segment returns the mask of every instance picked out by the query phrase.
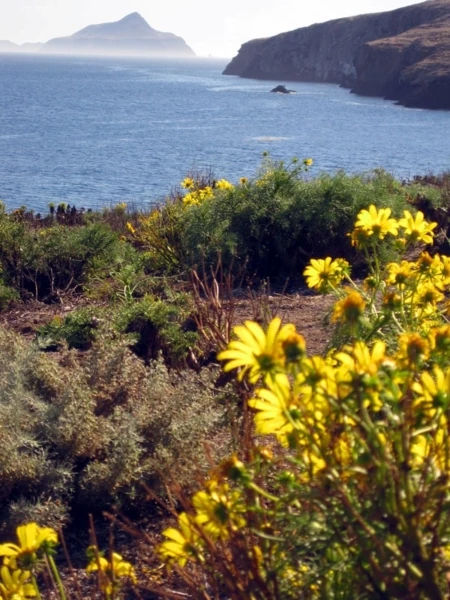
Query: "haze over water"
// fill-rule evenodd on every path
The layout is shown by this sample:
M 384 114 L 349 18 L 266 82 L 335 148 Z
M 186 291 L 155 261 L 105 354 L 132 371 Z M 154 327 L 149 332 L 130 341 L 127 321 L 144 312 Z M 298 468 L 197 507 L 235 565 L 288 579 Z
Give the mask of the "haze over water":
M 343 169 L 349 172 L 360 172 L 382 167 L 401 179 L 450 169 L 450 113 L 402 108 L 382 99 L 358 97 L 334 85 L 247 80 L 221 75 L 227 60 L 152 61 L 143 59 L 66 57 L 0 54 L 0 197 L 10 208 L 25 205 L 38 211 L 46 211 L 49 202 L 62 202 L 96 208 L 124 201 L 140 205 L 160 201 L 193 169 L 212 170 L 217 178 L 224 177 L 235 182 L 242 176 L 252 177 L 256 175 L 264 150 L 275 159 L 313 158 L 315 162 L 309 176 Z M 281 83 L 298 92 L 294 95 L 269 94 L 270 89 Z

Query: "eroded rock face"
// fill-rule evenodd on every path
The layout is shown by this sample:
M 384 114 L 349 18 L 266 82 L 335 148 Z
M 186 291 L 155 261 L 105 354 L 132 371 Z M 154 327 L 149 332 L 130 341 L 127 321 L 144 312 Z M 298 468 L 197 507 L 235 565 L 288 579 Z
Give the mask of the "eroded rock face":
M 224 74 L 260 79 L 296 81 L 310 81 L 336 83 L 351 88 L 355 93 L 388 97 L 408 106 L 450 109 L 450 0 L 429 0 L 423 3 L 383 13 L 365 15 L 335 20 L 277 35 L 270 38 L 253 40 L 243 45 L 238 54 L 225 69 Z

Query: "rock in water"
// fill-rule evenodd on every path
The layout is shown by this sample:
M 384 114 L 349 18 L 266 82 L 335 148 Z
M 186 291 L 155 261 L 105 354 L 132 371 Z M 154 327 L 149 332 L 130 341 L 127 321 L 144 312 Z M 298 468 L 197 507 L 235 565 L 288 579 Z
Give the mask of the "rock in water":
M 260 79 L 272 80 L 282 78 L 288 81 L 303 81 L 335 83 L 349 88 L 357 94 L 380 96 L 394 100 L 407 106 L 450 109 L 450 0 L 428 0 L 421 3 L 386 12 L 339 19 L 302 28 L 268 38 L 253 40 L 242 45 L 238 54 L 225 69 L 224 74 Z
M 283 85 L 279 85 L 277 86 L 270 91 L 276 93 L 281 93 L 286 94 L 295 93 L 294 90 L 289 90 Z

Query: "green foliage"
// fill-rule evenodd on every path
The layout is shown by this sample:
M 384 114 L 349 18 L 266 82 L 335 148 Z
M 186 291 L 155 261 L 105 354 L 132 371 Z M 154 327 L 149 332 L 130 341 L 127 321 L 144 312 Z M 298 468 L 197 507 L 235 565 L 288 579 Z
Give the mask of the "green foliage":
M 0 259 L 5 283 L 12 286 L 22 295 L 32 294 L 36 299 L 53 299 L 62 291 L 73 290 L 84 283 L 90 271 L 95 270 L 99 271 L 114 263 L 122 245 L 117 235 L 106 225 L 99 223 L 76 227 L 57 225 L 48 228 L 34 229 L 28 226 L 24 221 L 15 219 L 13 215 L 2 214 L 0 218 Z
M 101 332 L 90 349 L 82 354 L 64 350 L 59 361 L 23 341 L 16 335 L 0 329 L 0 369 L 4 375 L 0 380 L 0 435 L 3 443 L 0 458 L 0 529 L 35 519 L 46 523 L 59 524 L 67 519 L 70 511 L 100 510 L 112 506 L 144 506 L 143 483 L 162 488 L 163 476 L 189 484 L 193 461 L 199 469 L 206 469 L 206 460 L 202 460 L 204 439 L 209 441 L 213 455 L 220 457 L 229 449 L 226 414 L 228 409 L 222 401 L 223 393 L 215 390 L 214 383 L 218 373 L 214 371 L 170 373 L 161 360 L 147 366 L 128 349 L 128 340 L 119 338 L 116 332 Z
M 59 347 L 64 340 L 67 344 L 69 349 L 74 348 L 81 350 L 85 350 L 89 348 L 96 336 L 99 324 L 102 321 L 99 319 L 100 311 L 89 308 L 83 308 L 69 314 L 63 319 L 59 317 L 55 317 L 51 322 L 39 328 L 37 335 L 40 349 L 55 349 Z
M 119 310 L 116 321 L 119 331 L 134 335 L 136 341 L 133 347 L 138 356 L 144 358 L 146 362 L 156 359 L 160 352 L 168 364 L 173 365 L 183 363 L 189 351 L 196 342 L 197 336 L 194 331 L 190 331 L 189 310 L 189 297 L 185 294 L 175 294 L 170 298 L 163 300 L 147 295 L 141 301 L 124 304 Z
M 321 175 L 314 180 L 305 179 L 302 166 L 294 161 L 289 165 L 266 161 L 259 177 L 254 181 L 239 185 L 233 189 L 215 193 L 214 197 L 183 212 L 183 223 L 185 254 L 192 263 L 199 263 L 204 259 L 208 263 L 214 262 L 217 252 L 221 253 L 226 264 L 234 254 L 241 263 L 247 257 L 249 271 L 262 277 L 294 274 L 299 272 L 311 257 L 326 254 L 352 259 L 354 254 L 347 234 L 357 213 L 364 207 L 372 203 L 392 208 L 394 214 L 399 215 L 402 209 L 406 207 L 406 194 L 399 183 L 382 170 L 370 174 L 349 176 L 342 172 L 332 175 Z
M 18 293 L 12 288 L 8 286 L 3 285 L 0 280 L 0 312 L 8 307 L 10 303 L 14 300 L 18 299 Z

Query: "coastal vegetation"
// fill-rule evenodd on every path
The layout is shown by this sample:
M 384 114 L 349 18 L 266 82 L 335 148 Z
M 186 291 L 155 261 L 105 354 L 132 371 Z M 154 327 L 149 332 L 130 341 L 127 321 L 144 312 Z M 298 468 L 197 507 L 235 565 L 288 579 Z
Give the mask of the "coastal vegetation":
M 257 178 L 230 182 L 208 174 L 190 173 L 164 203 L 142 212 L 122 203 L 98 213 L 60 204 L 44 215 L 22 209 L 0 212 L 0 404 L 0 500 L 0 598 L 101 597 L 277 599 L 302 598 L 444 598 L 448 590 L 450 534 L 448 478 L 450 450 L 448 427 L 450 395 L 448 300 L 450 277 L 448 230 L 449 179 L 444 175 L 400 183 L 384 171 L 350 176 L 342 172 L 312 177 L 312 159 L 277 162 L 265 155 Z M 320 352 L 311 352 L 301 329 L 279 319 L 273 295 L 298 294 L 324 296 L 322 313 L 329 335 Z M 90 549 L 86 559 L 71 534 L 75 525 L 91 533 L 81 544 Z M 21 311 L 34 315 L 24 322 Z

